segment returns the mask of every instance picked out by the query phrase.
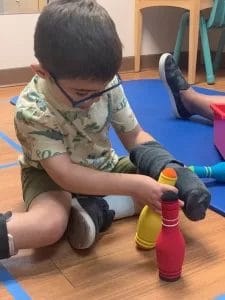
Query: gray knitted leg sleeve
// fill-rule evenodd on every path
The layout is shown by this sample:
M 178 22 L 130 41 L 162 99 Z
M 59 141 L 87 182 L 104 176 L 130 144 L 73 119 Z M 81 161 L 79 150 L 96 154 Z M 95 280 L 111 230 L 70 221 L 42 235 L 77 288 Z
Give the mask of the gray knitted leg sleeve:
M 151 141 L 146 143 L 139 145 L 132 149 L 130 153 L 130 158 L 133 163 L 138 169 L 140 173 L 144 175 L 148 175 L 157 180 L 162 170 L 167 167 L 171 167 L 175 169 L 177 173 L 178 177 L 177 181 L 176 186 L 179 192 L 179 198 L 184 201 L 184 205 L 183 210 L 186 216 L 191 220 L 196 221 L 204 218 L 206 210 L 208 207 L 210 202 L 211 196 L 205 185 L 203 183 L 195 174 L 188 169 L 184 167 L 182 163 L 178 161 L 166 150 L 156 141 Z

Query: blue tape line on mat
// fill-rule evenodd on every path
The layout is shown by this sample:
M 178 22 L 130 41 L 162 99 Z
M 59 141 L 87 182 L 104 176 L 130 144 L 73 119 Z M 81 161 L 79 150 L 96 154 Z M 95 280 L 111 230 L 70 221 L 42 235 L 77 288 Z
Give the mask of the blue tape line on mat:
M 11 139 L 6 135 L 2 132 L 0 132 L 0 138 L 2 139 L 7 143 L 18 152 L 22 153 L 22 147 Z
M 0 266 L 0 282 L 4 285 L 8 292 L 12 295 L 15 300 L 30 300 L 32 299 L 23 289 L 19 284 L 5 268 L 1 264 Z
M 223 295 L 221 295 L 215 298 L 214 300 L 225 300 L 225 294 Z
M 20 96 L 15 96 L 10 99 L 10 104 L 15 105 L 16 105 L 17 101 L 19 97 Z
M 18 162 L 11 162 L 13 163 L 1 164 L 0 165 L 0 169 L 8 168 L 13 167 L 18 165 Z

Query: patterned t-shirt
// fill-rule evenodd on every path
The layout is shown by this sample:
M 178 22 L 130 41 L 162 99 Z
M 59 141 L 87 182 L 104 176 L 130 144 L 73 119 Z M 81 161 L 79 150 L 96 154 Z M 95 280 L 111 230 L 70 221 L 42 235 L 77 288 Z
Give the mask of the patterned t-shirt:
M 24 168 L 31 166 L 42 169 L 40 161 L 63 153 L 68 153 L 72 162 L 85 166 L 100 170 L 111 171 L 115 166 L 118 161 L 118 157 L 111 145 L 108 134 L 110 125 L 112 125 L 117 132 L 128 132 L 134 129 L 138 123 L 125 95 L 122 86 L 120 86 L 106 93 L 88 109 L 73 108 L 61 104 L 55 100 L 48 86 L 48 82 L 36 75 L 22 92 L 17 102 L 15 118 L 15 125 L 17 136 L 23 148 L 23 155 L 18 159 Z M 117 84 L 118 80 L 116 76 L 107 87 Z

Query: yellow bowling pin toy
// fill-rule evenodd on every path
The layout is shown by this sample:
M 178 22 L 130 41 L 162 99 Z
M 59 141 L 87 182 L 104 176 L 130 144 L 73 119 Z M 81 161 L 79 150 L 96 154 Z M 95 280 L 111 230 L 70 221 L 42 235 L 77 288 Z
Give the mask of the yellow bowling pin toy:
M 161 229 L 161 216 L 157 213 L 153 211 L 150 207 L 146 205 L 142 210 L 140 214 L 137 226 L 137 230 L 135 238 L 136 243 L 137 247 L 144 249 L 150 249 L 155 247 L 156 241 Z M 158 181 L 160 183 L 175 186 L 177 178 L 177 176 L 176 171 L 172 168 L 165 168 L 160 174 Z

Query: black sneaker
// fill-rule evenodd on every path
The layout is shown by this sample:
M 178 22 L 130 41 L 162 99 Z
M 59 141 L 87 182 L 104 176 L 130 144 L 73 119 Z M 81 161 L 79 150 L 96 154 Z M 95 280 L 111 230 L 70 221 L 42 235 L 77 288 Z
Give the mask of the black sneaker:
M 159 71 L 161 80 L 163 81 L 167 88 L 169 93 L 169 97 L 176 117 L 180 118 L 189 119 L 192 115 L 184 106 L 181 99 L 180 92 L 182 90 L 186 90 L 190 88 L 190 86 L 186 80 L 185 79 L 181 71 L 174 60 L 173 56 L 169 53 L 165 53 L 160 57 L 159 64 Z
M 9 219 L 11 218 L 12 214 L 12 212 L 8 212 L 4 214 L 0 214 L 0 259 L 2 259 L 7 258 L 11 256 L 10 253 L 9 240 L 7 228 L 6 224 Z
M 70 244 L 72 248 L 77 249 L 86 249 L 91 247 L 94 243 L 98 234 L 101 232 L 106 230 L 112 223 L 114 218 L 115 212 L 109 209 L 107 202 L 101 197 L 96 197 L 80 196 L 72 199 L 72 203 L 69 223 L 68 226 L 68 239 Z

